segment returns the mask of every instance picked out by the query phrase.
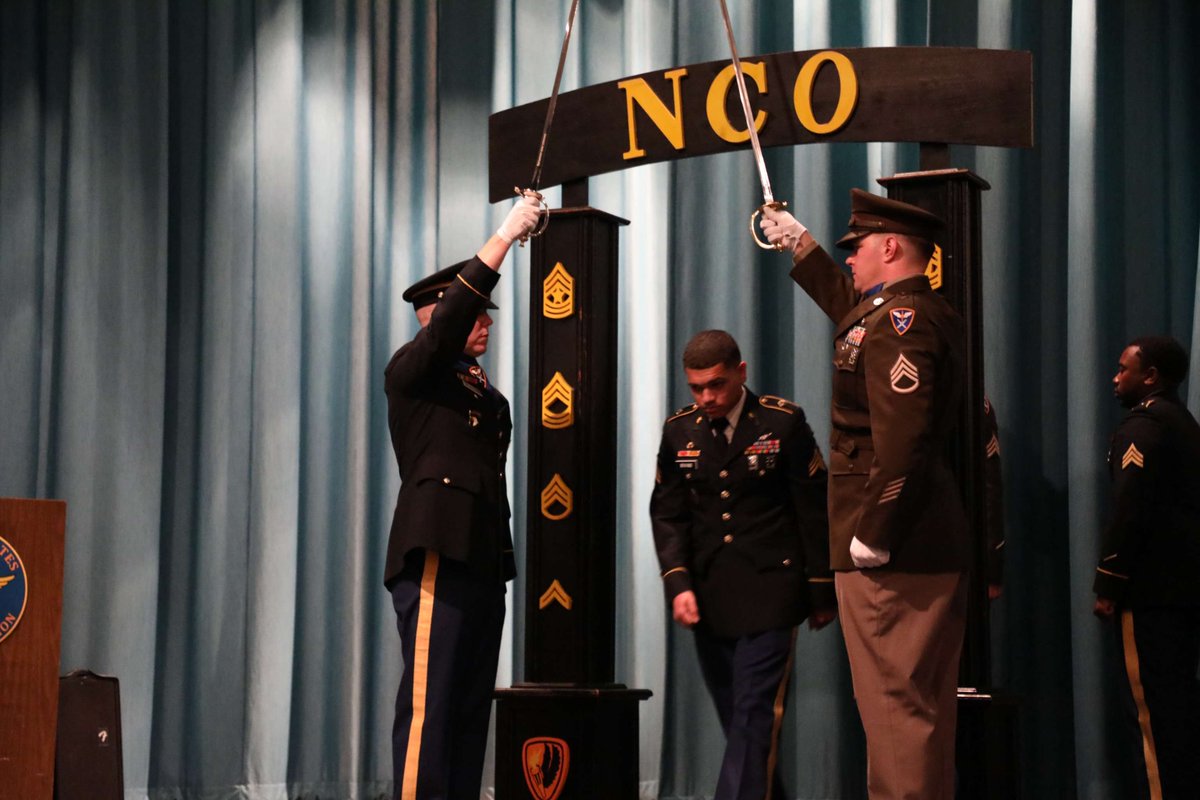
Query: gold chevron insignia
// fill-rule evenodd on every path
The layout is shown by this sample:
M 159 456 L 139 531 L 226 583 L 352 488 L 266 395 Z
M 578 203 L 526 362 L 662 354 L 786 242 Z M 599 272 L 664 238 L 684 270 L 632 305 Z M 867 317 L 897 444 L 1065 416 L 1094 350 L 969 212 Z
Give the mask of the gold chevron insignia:
M 553 319 L 563 319 L 569 317 L 573 314 L 575 293 L 574 280 L 566 270 L 561 262 L 557 262 L 543 282 L 543 313 L 546 318 Z
M 574 423 L 573 408 L 573 389 L 560 372 L 555 372 L 554 376 L 542 391 L 542 423 L 544 427 L 555 430 L 570 427 Z
M 943 282 L 942 267 L 942 250 L 939 245 L 935 244 L 933 253 L 925 269 L 925 274 L 928 278 L 932 289 L 936 290 L 941 288 Z
M 993 433 L 988 443 L 986 449 L 986 457 L 989 458 L 999 455 L 1000 449 L 997 435 Z
M 569 516 L 573 510 L 573 492 L 557 472 L 541 492 L 541 512 L 548 520 L 561 520 Z M 562 509 L 556 513 L 551 510 L 556 505 Z
M 1126 469 L 1131 464 L 1140 468 L 1144 468 L 1144 455 L 1137 449 L 1136 445 L 1131 443 L 1129 447 L 1122 457 L 1122 469 Z
M 808 475 L 811 477 L 815 476 L 817 472 L 827 470 L 820 450 L 816 447 L 814 447 L 813 455 L 808 466 Z
M 539 600 L 539 610 L 544 609 L 553 602 L 557 602 L 565 609 L 569 611 L 572 607 L 572 599 L 562 586 L 557 579 L 554 579 L 549 587 L 541 596 Z

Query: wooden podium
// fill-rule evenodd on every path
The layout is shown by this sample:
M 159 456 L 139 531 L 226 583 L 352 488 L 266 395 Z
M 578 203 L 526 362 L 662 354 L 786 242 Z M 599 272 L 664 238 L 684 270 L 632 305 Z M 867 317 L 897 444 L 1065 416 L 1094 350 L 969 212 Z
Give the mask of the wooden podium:
M 50 800 L 53 792 L 55 741 L 57 716 L 66 503 L 59 501 L 0 498 L 0 800 Z

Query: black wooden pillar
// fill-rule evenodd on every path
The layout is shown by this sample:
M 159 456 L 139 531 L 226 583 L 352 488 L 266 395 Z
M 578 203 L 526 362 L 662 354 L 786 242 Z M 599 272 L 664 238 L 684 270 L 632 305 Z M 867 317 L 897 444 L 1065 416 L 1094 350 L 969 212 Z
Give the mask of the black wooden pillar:
M 554 210 L 545 233 L 532 241 L 531 261 L 530 414 L 525 427 L 528 439 L 528 508 L 526 536 L 525 681 L 497 692 L 496 798 L 632 800 L 638 796 L 638 702 L 651 694 L 614 683 L 617 400 L 618 232 L 628 221 L 586 206 L 586 186 L 564 187 L 564 202 L 579 202 L 579 206 Z
M 960 798 L 1008 798 L 1017 796 L 1016 700 L 991 686 L 990 633 L 987 582 L 988 543 L 984 467 L 986 457 L 984 432 L 981 195 L 990 185 L 969 170 L 948 167 L 948 147 L 924 145 L 922 151 L 922 166 L 939 167 L 880 179 L 890 197 L 919 206 L 939 215 L 947 222 L 947 232 L 934 255 L 933 272 L 942 282 L 938 290 L 964 318 L 966 333 L 966 387 L 952 456 L 972 531 L 966 630 L 959 674 L 958 781 Z

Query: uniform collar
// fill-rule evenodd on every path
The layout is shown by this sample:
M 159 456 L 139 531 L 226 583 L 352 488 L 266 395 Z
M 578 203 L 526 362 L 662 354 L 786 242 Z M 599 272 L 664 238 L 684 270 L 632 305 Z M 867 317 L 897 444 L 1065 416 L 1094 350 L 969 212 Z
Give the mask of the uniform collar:
M 928 278 L 924 273 L 907 276 L 886 284 L 876 293 L 872 295 L 867 294 L 861 295 L 858 303 L 837 325 L 836 335 L 839 336 L 857 322 L 886 304 L 898 295 L 915 292 L 932 291 Z
M 729 424 L 731 439 L 733 434 L 736 430 L 744 408 L 749 392 L 743 384 L 741 396 L 733 408 L 726 414 L 726 418 Z

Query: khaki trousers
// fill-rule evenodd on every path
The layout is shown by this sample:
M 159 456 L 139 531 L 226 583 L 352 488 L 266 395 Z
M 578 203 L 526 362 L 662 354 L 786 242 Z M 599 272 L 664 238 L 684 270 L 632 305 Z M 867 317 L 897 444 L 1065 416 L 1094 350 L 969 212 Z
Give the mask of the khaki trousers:
M 871 800 L 954 800 L 954 759 L 958 670 L 965 624 L 966 576 L 961 573 L 923 574 L 868 570 L 836 573 L 835 582 L 841 623 L 851 668 L 855 698 L 866 734 L 868 763 L 867 784 Z

